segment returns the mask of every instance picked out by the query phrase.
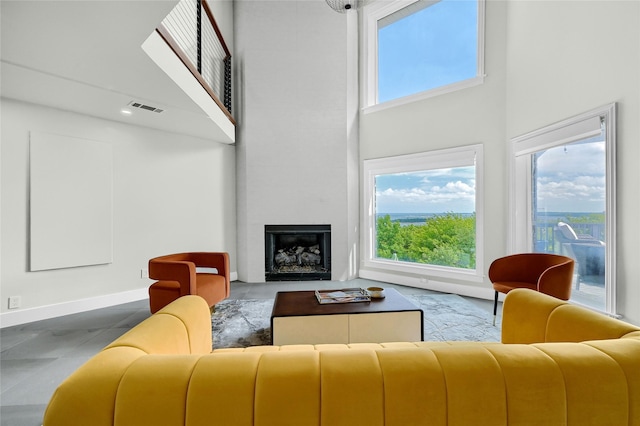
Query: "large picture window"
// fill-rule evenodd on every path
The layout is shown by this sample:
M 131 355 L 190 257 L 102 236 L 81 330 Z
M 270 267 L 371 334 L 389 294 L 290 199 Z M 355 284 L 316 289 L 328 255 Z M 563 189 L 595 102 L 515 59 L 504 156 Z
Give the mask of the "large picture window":
M 571 301 L 611 314 L 615 314 L 615 231 L 615 105 L 610 105 L 514 139 L 512 143 L 515 178 L 512 190 L 513 225 L 512 232 L 512 247 L 514 252 L 538 252 L 560 254 L 573 258 L 575 262 Z
M 482 266 L 482 222 L 481 217 L 482 145 L 469 146 L 425 153 L 364 161 L 365 203 L 367 210 L 365 221 L 367 228 L 365 243 L 365 266 L 402 272 L 467 279 L 479 279 Z
M 365 8 L 365 32 L 366 72 L 364 80 L 367 85 L 364 104 L 368 107 L 385 104 L 390 106 L 482 83 L 483 78 L 484 0 L 413 0 L 374 3 Z

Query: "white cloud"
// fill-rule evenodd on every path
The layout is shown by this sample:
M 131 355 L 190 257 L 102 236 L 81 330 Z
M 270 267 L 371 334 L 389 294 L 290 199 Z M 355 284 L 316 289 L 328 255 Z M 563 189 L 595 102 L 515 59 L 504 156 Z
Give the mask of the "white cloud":
M 606 191 L 604 142 L 593 142 L 591 143 L 577 143 L 551 149 L 539 156 L 536 163 L 538 207 L 544 208 L 548 211 L 566 211 L 581 212 L 604 211 L 605 207 L 605 195 Z
M 475 191 L 473 186 L 459 180 L 454 182 L 449 182 L 442 186 L 433 186 L 427 191 L 421 188 L 412 188 L 400 189 L 388 188 L 382 191 L 376 193 L 376 199 L 378 203 L 409 204 L 444 204 L 463 201 L 472 203 L 475 199 Z
M 383 212 L 401 212 L 405 213 L 416 212 L 426 213 L 451 211 L 458 212 L 475 212 L 475 171 L 473 167 L 465 168 L 450 168 L 407 173 L 400 173 L 376 177 L 376 210 Z

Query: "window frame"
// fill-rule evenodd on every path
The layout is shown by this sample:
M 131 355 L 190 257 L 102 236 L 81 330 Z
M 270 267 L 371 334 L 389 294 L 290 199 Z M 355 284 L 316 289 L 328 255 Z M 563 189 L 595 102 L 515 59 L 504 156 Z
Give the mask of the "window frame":
M 611 316 L 617 316 L 616 311 L 616 164 L 616 103 L 612 103 L 576 116 L 511 139 L 509 205 L 509 253 L 533 252 L 533 226 L 531 214 L 532 206 L 532 157 L 535 152 L 563 145 L 593 135 L 595 120 L 603 121 L 607 130 L 605 140 L 606 194 L 605 206 L 606 210 L 605 229 L 606 236 L 605 267 L 605 313 Z M 590 306 L 585 306 L 590 309 L 599 310 Z
M 483 262 L 484 241 L 483 236 L 483 187 L 483 143 L 420 153 L 366 160 L 363 161 L 363 236 L 362 267 L 397 273 L 401 273 L 414 275 L 440 277 L 465 281 L 480 282 L 484 281 Z M 476 269 L 467 269 L 384 259 L 376 257 L 376 244 L 375 177 L 381 174 L 412 172 L 471 166 L 475 166 L 475 203 L 476 225 Z M 470 164 L 469 158 L 474 158 Z
M 476 86 L 484 83 L 485 17 L 485 0 L 476 0 L 478 7 L 477 20 L 478 29 L 477 40 L 477 69 L 475 77 L 387 101 L 379 104 L 377 99 L 378 83 L 378 21 L 421 0 L 397 0 L 390 2 L 373 2 L 363 8 L 363 23 L 364 29 L 362 33 L 363 41 L 361 61 L 364 65 L 362 71 L 363 88 L 362 93 L 362 110 L 365 114 L 417 101 Z M 434 4 L 441 0 L 435 0 Z

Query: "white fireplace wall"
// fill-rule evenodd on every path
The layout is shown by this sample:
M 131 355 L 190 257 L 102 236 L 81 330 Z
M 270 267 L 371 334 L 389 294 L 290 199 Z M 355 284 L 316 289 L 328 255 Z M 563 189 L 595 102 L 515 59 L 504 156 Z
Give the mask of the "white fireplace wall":
M 332 229 L 332 280 L 343 280 L 355 277 L 357 272 L 358 211 L 357 102 L 357 17 L 356 13 L 340 14 L 332 11 L 323 0 L 275 1 L 240 1 L 235 2 L 235 41 L 238 89 L 237 177 L 238 221 L 238 278 L 243 282 L 265 282 L 264 250 L 264 226 L 282 224 L 330 224 Z

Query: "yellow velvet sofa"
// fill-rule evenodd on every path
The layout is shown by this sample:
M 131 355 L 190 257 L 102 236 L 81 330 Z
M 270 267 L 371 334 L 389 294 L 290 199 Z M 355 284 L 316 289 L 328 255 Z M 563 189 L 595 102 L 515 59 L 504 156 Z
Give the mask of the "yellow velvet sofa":
M 132 426 L 214 425 L 301 426 L 519 425 L 640 426 L 640 328 L 575 306 L 531 290 L 521 289 L 508 293 L 503 308 L 502 343 L 444 342 L 401 342 L 380 344 L 265 346 L 242 349 L 221 349 L 211 352 L 212 345 L 209 306 L 198 296 L 183 296 L 123 335 L 73 373 L 54 393 L 45 413 L 44 426 L 105 425 Z

